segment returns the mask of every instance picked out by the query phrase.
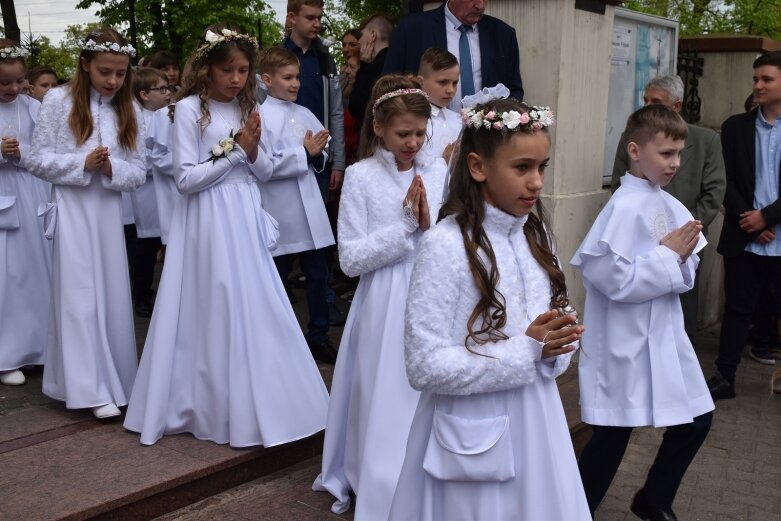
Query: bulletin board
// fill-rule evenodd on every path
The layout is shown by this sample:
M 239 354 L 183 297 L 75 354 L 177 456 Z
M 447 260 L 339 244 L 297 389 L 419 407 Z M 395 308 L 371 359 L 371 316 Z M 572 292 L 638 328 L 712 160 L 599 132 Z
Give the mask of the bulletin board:
M 678 22 L 621 8 L 616 8 L 613 28 L 608 109 L 604 155 L 603 184 L 609 186 L 617 146 L 629 115 L 643 104 L 643 90 L 648 81 L 656 76 L 674 74 L 676 70 L 678 35 Z

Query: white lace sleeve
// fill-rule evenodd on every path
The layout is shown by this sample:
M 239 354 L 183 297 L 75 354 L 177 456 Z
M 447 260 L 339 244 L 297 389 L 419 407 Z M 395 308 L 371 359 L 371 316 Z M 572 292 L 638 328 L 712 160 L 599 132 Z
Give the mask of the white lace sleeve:
M 412 235 L 417 227 L 404 219 L 401 214 L 401 201 L 386 201 L 381 198 L 382 190 L 373 191 L 380 196 L 371 196 L 366 184 L 369 180 L 360 163 L 347 169 L 341 196 L 338 220 L 338 246 L 340 265 L 345 274 L 355 277 L 370 272 L 394 262 L 414 250 L 415 244 Z M 396 204 L 399 208 L 399 217 L 397 221 L 391 222 L 369 231 L 369 205 Z
M 92 174 L 84 170 L 86 154 L 79 152 L 68 152 L 57 147 L 58 136 L 61 132 L 71 134 L 67 120 L 71 105 L 67 87 L 59 87 L 49 91 L 46 96 L 38 114 L 38 118 L 33 135 L 32 146 L 27 161 L 27 167 L 31 174 L 54 184 L 86 186 L 90 183 Z
M 424 236 L 413 271 L 406 310 L 405 345 L 405 359 L 408 378 L 413 388 L 443 394 L 463 395 L 506 390 L 534 382 L 537 377 L 536 363 L 541 357 L 541 344 L 523 334 L 505 340 L 472 347 L 474 353 L 467 350 L 462 339 L 453 339 L 450 332 L 466 330 L 465 325 L 459 322 L 463 316 L 468 316 L 475 303 L 468 298 L 462 303 L 461 294 L 464 288 L 474 286 L 468 267 L 460 233 L 457 229 L 446 229 L 451 223 L 440 224 Z M 459 304 L 471 307 L 464 313 L 458 311 Z
M 125 152 L 124 158 L 110 157 L 112 172 L 111 178 L 101 175 L 101 180 L 104 187 L 111 190 L 127 192 L 132 191 L 145 183 L 147 170 L 146 157 L 147 149 L 145 144 L 146 136 L 146 130 L 143 117 L 139 110 L 134 110 L 138 126 L 134 149 Z M 112 122 L 111 128 L 103 128 L 103 132 L 115 131 Z

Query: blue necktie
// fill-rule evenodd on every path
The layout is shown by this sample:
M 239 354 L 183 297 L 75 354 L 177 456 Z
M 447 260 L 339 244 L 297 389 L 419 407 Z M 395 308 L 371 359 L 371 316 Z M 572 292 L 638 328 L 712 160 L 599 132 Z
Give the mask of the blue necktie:
M 470 26 L 462 25 L 458 27 L 461 34 L 459 41 L 459 61 L 460 69 L 461 91 L 462 97 L 475 94 L 475 88 L 473 74 L 472 61 L 468 36 L 468 32 L 474 29 Z

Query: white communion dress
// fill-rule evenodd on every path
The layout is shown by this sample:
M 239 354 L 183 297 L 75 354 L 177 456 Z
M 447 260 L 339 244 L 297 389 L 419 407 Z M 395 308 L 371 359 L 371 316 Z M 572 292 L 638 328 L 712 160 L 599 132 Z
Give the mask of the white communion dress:
M 404 456 L 407 437 L 419 396 L 406 379 L 403 354 L 404 316 L 408 287 L 419 240 L 424 235 L 415 224 L 404 218 L 402 204 L 415 174 L 420 175 L 427 190 L 431 222 L 436 223 L 447 168 L 443 161 L 419 156 L 411 170 L 399 173 L 392 153 L 380 148 L 374 155 L 348 168 L 341 197 L 338 229 L 340 265 L 347 275 L 360 277 L 341 341 L 333 379 L 323 457 L 322 472 L 313 485 L 313 490 L 328 491 L 337 498 L 331 510 L 340 514 L 350 507 L 350 491 L 356 494 L 355 520 L 387 519 L 388 514 Z
M 135 148 L 126 151 L 118 142 L 117 115 L 110 99 L 90 88 L 90 107 L 94 128 L 88 139 L 79 146 L 67 123 L 73 102 L 68 85 L 49 90 L 40 109 L 28 163 L 31 173 L 53 184 L 52 199 L 46 214 L 47 232 L 53 236 L 53 260 L 51 314 L 43 380 L 43 392 L 54 399 L 65 401 L 67 408 L 95 407 L 109 404 L 126 405 L 137 369 L 137 358 L 129 279 L 123 231 L 121 192 L 134 190 L 144 182 L 146 173 L 143 143 L 144 135 L 143 119 L 139 110 L 135 111 L 138 127 Z M 108 146 L 113 173 L 111 179 L 101 173 L 85 171 L 86 155 L 98 146 Z
M 40 103 L 31 97 L 20 95 L 14 101 L 0 104 L 0 136 L 19 140 L 20 160 L 8 159 L 0 156 L 0 371 L 11 371 L 26 365 L 41 365 L 43 361 L 48 332 L 51 278 L 51 244 L 44 236 L 40 219 L 37 214 L 39 206 L 49 201 L 51 185 L 31 175 L 27 170 L 27 162 Z
M 192 433 L 195 437 L 237 447 L 260 445 L 269 447 L 306 437 L 324 429 L 328 402 L 327 391 L 302 334 L 270 254 L 277 239 L 276 222 L 263 210 L 258 182 L 270 178 L 273 166 L 259 148 L 256 161 L 252 164 L 239 146 L 212 162 L 212 146 L 242 127 L 240 108 L 236 100 L 226 103 L 208 100 L 211 122 L 201 131 L 199 98 L 193 95 L 177 102 L 172 147 L 175 179 L 184 199 L 177 204 L 171 224 L 163 273 L 138 375 L 124 425 L 127 429 L 141 433 L 141 444 L 153 444 L 165 434 Z
M 552 360 L 541 360 L 542 345 L 524 333 L 533 319 L 549 309 L 551 292 L 549 277 L 532 256 L 523 229 L 528 216 L 515 217 L 487 204 L 483 226 L 495 253 L 499 278 L 496 290 L 504 296 L 507 314 L 506 339 L 478 346 L 470 341 L 471 352 L 466 348 L 467 322 L 480 296 L 469 267 L 461 233 L 453 215 L 445 219 L 425 235 L 413 270 L 406 313 L 405 356 L 407 373 L 413 387 L 423 392 L 411 428 L 406 455 L 389 518 L 393 520 L 469 520 L 581 521 L 591 520 L 555 378 L 567 368 L 572 354 L 559 356 Z
M 161 242 L 167 244 L 171 222 L 175 206 L 182 198 L 175 181 L 173 169 L 171 147 L 173 128 L 173 122 L 169 116 L 169 107 L 163 107 L 154 113 L 151 119 L 147 140 L 147 147 L 152 168 L 160 229 Z

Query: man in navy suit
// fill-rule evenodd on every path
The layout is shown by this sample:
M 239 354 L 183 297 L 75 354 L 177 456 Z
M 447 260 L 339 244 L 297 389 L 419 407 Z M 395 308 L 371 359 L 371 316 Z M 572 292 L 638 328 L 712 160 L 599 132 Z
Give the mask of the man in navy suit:
M 460 110 L 460 101 L 463 96 L 472 94 L 484 87 L 492 87 L 502 82 L 516 99 L 522 100 L 524 93 L 520 74 L 519 51 L 515 30 L 501 20 L 484 14 L 488 0 L 449 0 L 436 9 L 410 15 L 402 19 L 394 32 L 384 66 L 384 73 L 406 73 L 417 74 L 421 56 L 428 48 L 435 47 L 446 49 L 459 59 L 461 74 L 460 84 L 450 108 Z

